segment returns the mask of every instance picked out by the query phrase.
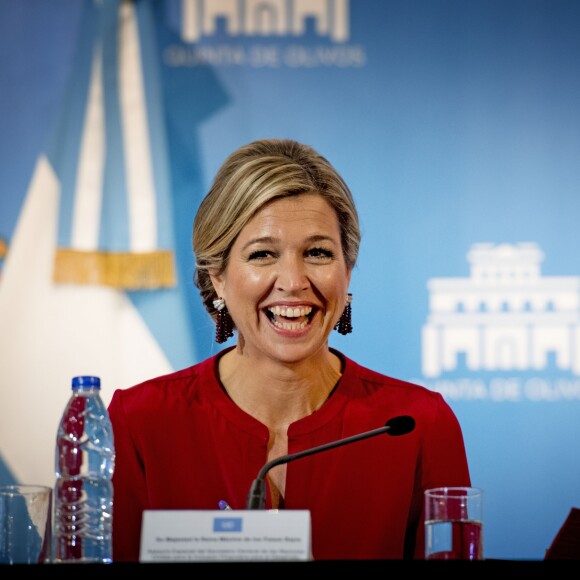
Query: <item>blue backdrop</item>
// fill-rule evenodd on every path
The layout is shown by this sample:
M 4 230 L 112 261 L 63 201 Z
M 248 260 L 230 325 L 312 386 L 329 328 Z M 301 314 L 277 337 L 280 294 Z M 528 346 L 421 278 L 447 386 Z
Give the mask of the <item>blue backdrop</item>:
M 155 15 L 155 39 L 167 130 L 179 289 L 187 306 L 181 314 L 195 343 L 174 340 L 172 321 L 150 291 L 129 294 L 175 368 L 185 367 L 216 352 L 213 323 L 202 309 L 192 282 L 191 226 L 195 210 L 223 158 L 239 145 L 261 137 L 292 137 L 312 145 L 332 161 L 352 188 L 361 214 L 363 237 L 360 259 L 352 278 L 354 334 L 344 337 L 333 333 L 332 344 L 359 362 L 383 373 L 418 382 L 443 393 L 462 423 L 474 485 L 485 490 L 485 545 L 488 558 L 541 559 L 572 507 L 580 504 L 580 230 L 577 224 L 580 213 L 580 3 L 574 0 L 355 0 L 311 2 L 312 15 L 298 15 L 299 2 L 263 2 L 272 9 L 253 16 L 242 12 L 251 2 L 216 3 L 196 1 L 139 2 Z M 0 0 L 0 236 L 9 248 L 36 158 L 46 147 L 59 117 L 88 0 Z

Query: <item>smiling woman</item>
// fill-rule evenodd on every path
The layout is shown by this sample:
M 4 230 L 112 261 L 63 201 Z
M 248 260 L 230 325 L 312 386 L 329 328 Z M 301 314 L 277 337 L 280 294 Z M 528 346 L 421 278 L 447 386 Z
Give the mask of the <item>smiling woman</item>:
M 345 334 L 352 332 L 350 281 L 361 238 L 357 211 L 350 190 L 331 164 L 311 147 L 288 139 L 265 139 L 241 147 L 225 160 L 193 220 L 193 249 L 196 261 L 195 281 L 207 311 L 216 322 L 216 341 L 222 344 L 237 331 L 237 341 L 201 363 L 115 393 L 109 407 L 116 447 L 114 542 L 114 561 L 135 560 L 139 557 L 141 516 L 144 509 L 214 509 L 224 500 L 234 509 L 243 509 L 252 480 L 266 462 L 384 426 L 385 420 L 397 415 L 412 416 L 417 428 L 403 437 L 367 439 L 311 459 L 275 465 L 267 474 L 266 508 L 310 510 L 313 559 L 386 559 L 424 557 L 423 491 L 429 487 L 471 485 L 460 424 L 441 396 L 420 386 L 380 374 L 358 364 L 327 344 L 332 330 Z M 352 473 L 368 474 L 353 480 Z

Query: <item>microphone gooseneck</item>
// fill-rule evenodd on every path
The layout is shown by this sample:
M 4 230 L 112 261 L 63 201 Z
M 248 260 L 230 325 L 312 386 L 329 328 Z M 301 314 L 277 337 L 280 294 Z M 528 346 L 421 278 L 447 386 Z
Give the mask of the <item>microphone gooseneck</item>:
M 266 463 L 260 470 L 256 478 L 252 483 L 247 498 L 246 509 L 264 509 L 266 492 L 265 485 L 265 478 L 269 470 L 278 465 L 286 463 L 310 455 L 385 433 L 395 436 L 403 435 L 412 431 L 415 426 L 415 420 L 409 416 L 404 415 L 392 418 L 382 427 L 321 445 L 295 453 L 281 456 Z

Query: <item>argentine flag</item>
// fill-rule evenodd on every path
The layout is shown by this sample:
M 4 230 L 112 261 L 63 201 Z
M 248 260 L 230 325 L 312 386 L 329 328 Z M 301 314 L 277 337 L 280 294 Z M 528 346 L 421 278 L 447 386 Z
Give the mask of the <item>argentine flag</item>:
M 192 347 L 184 317 L 185 310 L 175 269 L 170 178 L 152 12 L 150 2 L 108 0 L 86 3 L 71 81 L 51 144 L 37 160 L 3 269 L 0 287 L 0 335 L 2 402 L 0 409 L 0 458 L 18 482 L 54 485 L 54 447 L 58 422 L 71 391 L 71 379 L 77 375 L 88 374 L 101 376 L 103 398 L 107 405 L 114 390 L 175 370 L 146 321 L 156 315 L 177 322 L 172 329 L 172 340 Z M 147 300 L 134 298 L 147 292 Z

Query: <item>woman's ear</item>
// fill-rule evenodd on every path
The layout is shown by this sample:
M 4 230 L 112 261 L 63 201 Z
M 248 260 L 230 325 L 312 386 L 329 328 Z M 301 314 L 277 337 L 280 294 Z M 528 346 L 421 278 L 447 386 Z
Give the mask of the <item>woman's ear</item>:
M 218 298 L 223 298 L 223 291 L 225 287 L 225 283 L 223 275 L 217 275 L 209 273 L 210 278 L 215 291 Z

